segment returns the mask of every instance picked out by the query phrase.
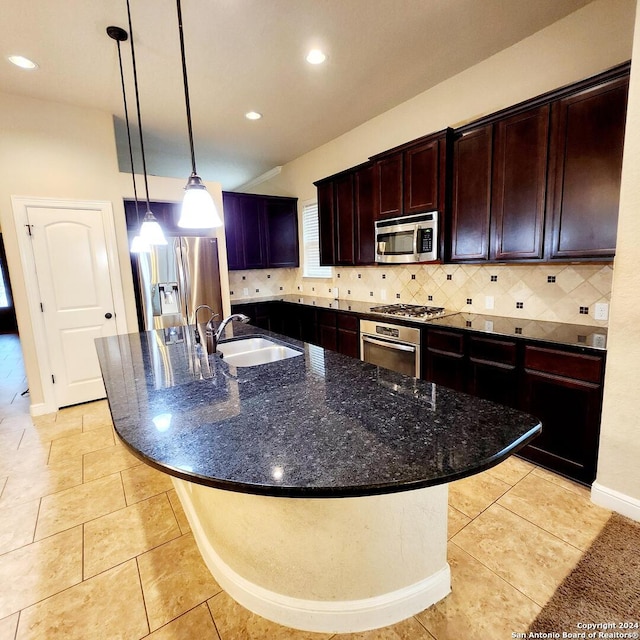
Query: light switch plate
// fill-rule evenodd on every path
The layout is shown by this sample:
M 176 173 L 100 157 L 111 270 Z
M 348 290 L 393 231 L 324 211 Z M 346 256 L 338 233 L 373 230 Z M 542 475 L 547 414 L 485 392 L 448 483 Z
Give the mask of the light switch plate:
M 244 296 L 248 296 L 249 292 L 248 288 L 243 288 L 243 294 Z
M 488 309 L 494 309 L 494 296 L 485 296 L 485 308 Z

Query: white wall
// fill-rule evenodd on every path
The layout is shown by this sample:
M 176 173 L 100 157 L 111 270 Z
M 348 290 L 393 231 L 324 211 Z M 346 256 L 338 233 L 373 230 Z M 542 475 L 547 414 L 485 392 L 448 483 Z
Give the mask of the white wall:
M 640 520 L 640 422 L 638 407 L 640 396 L 640 283 L 639 273 L 640 257 L 640 62 L 634 62 L 632 69 L 628 105 L 620 205 L 617 250 L 614 268 L 605 389 L 597 479 L 594 491 L 595 500 Z M 637 13 L 635 30 L 634 59 L 640 61 L 640 11 Z

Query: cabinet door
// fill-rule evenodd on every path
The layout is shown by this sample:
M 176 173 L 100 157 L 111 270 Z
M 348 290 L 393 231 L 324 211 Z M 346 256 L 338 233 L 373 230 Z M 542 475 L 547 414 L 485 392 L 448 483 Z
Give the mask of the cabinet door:
M 449 253 L 452 260 L 487 260 L 489 255 L 489 237 L 492 149 L 492 125 L 487 125 L 467 132 L 454 143 L 453 195 L 452 216 Z
M 319 233 L 320 265 L 334 265 L 336 257 L 335 253 L 334 200 L 334 182 L 330 180 L 317 185 L 318 208 L 319 222 Z
M 229 270 L 238 270 L 245 269 L 244 258 L 244 254 L 242 248 L 242 223 L 240 205 L 238 196 L 233 194 L 223 193 L 224 220 L 224 227 L 226 242 L 228 266 Z
M 536 109 L 501 120 L 495 124 L 492 201 L 491 205 L 492 227 L 492 259 L 501 260 L 535 258 L 542 258 L 546 187 L 549 120 L 549 106 L 545 105 Z
M 374 172 L 374 166 L 370 165 L 357 170 L 354 175 L 355 207 L 355 265 L 362 265 L 375 264 L 375 223 Z
M 398 152 L 385 158 L 381 159 L 376 162 L 376 178 L 375 189 L 377 193 L 376 201 L 378 206 L 377 213 L 377 218 L 394 217 L 402 215 L 403 194 L 402 189 L 403 170 L 402 157 L 402 153 Z
M 297 204 L 296 200 L 266 199 L 266 243 L 267 263 L 268 267 L 299 267 L 299 256 Z
M 425 373 L 422 377 L 432 382 L 460 391 L 464 391 L 466 387 L 466 366 L 464 348 L 464 335 L 456 332 L 428 329 L 426 343 L 426 360 Z
M 250 196 L 240 196 L 237 201 L 241 211 L 242 237 L 242 246 L 244 257 L 244 269 L 253 269 L 264 268 L 267 263 L 266 256 L 265 233 L 265 217 L 264 212 L 265 204 L 263 199 Z
M 354 265 L 354 205 L 353 174 L 348 174 L 334 180 L 334 194 L 335 198 L 334 205 L 336 264 L 343 265 Z
M 337 325 L 338 339 L 337 350 L 341 353 L 358 359 L 360 354 L 359 335 L 359 320 L 356 315 L 345 313 L 337 313 Z
M 337 319 L 335 311 L 325 310 L 318 310 L 317 314 L 318 322 L 318 344 L 326 349 L 337 351 L 338 347 L 337 330 Z
M 468 392 L 473 395 L 513 407 L 517 407 L 518 399 L 517 344 L 513 341 L 491 339 L 475 336 L 469 336 L 469 363 Z
M 615 253 L 628 83 L 628 78 L 621 78 L 583 91 L 560 100 L 552 108 L 552 159 L 554 163 L 550 177 L 553 192 L 550 238 L 548 257 L 570 259 L 588 257 L 613 257 Z
M 439 141 L 437 139 L 404 151 L 404 214 L 425 212 L 439 209 Z

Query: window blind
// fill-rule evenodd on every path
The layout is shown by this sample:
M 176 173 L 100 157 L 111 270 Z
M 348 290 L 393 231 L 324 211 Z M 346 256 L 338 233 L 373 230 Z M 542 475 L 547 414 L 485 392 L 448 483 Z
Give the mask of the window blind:
M 327 278 L 331 278 L 333 274 L 331 266 L 320 266 L 319 228 L 318 211 L 317 202 L 307 204 L 303 206 L 303 236 L 304 264 L 303 277 Z

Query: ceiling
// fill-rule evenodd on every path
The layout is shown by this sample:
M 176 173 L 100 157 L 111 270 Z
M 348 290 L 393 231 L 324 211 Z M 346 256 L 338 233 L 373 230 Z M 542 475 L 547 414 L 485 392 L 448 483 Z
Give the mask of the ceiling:
M 221 182 L 224 189 L 234 189 L 279 165 L 290 161 L 501 50 L 588 4 L 592 0 L 181 0 L 197 165 L 203 179 Z M 105 28 L 112 24 L 128 30 L 126 0 L 66 0 L 63 4 L 49 0 L 0 0 L 3 29 L 0 68 L 0 87 L 6 92 L 104 110 L 114 115 L 121 168 L 129 171 L 128 155 L 116 43 L 106 35 Z M 130 0 L 148 173 L 187 179 L 190 164 L 175 0 Z M 135 114 L 129 42 L 122 47 L 130 114 Z M 18 53 L 34 60 L 40 67 L 33 71 L 24 71 L 8 63 L 5 56 Z M 308 49 L 320 46 L 328 56 L 324 65 L 313 66 L 304 61 Z M 251 109 L 264 114 L 262 120 L 248 121 L 243 115 Z

